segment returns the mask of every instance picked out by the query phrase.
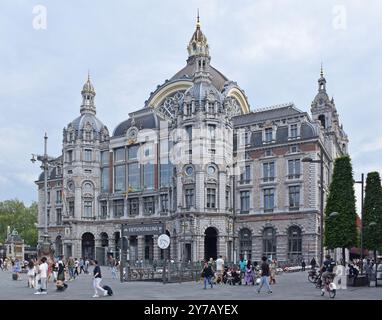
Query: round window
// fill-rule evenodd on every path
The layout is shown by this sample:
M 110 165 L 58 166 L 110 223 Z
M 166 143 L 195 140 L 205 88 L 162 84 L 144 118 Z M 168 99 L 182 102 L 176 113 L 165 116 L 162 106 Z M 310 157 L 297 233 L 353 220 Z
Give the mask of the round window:
M 214 174 L 216 170 L 214 166 L 209 166 L 208 169 L 208 174 L 212 175 L 213 174 Z
M 193 174 L 193 167 L 190 166 L 186 168 L 186 174 L 190 176 L 191 175 Z

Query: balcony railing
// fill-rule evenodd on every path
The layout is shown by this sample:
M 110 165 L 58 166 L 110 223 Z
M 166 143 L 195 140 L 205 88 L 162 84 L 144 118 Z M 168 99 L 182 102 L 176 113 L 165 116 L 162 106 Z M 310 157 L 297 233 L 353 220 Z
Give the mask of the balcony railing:
M 290 174 L 286 177 L 289 179 L 299 179 L 301 176 L 301 174 Z

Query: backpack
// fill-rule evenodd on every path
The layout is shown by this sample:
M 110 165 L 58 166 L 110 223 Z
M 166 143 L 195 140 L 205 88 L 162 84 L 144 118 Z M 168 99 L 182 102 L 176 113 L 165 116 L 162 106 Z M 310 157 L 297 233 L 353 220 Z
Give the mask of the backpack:
M 104 284 L 103 289 L 107 291 L 108 295 L 111 296 L 113 295 L 113 291 L 112 290 L 109 286 L 105 285 Z

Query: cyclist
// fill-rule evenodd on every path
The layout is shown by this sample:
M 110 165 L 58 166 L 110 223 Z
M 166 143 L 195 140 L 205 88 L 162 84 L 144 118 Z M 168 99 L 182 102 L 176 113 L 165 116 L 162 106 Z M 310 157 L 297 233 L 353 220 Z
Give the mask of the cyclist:
M 322 276 L 322 282 L 324 286 L 325 287 L 326 281 L 329 278 L 333 278 L 334 276 L 333 270 L 336 264 L 334 260 L 329 256 L 331 255 L 327 255 L 326 254 L 325 259 L 321 268 Z M 325 291 L 325 288 L 324 288 L 321 290 Z

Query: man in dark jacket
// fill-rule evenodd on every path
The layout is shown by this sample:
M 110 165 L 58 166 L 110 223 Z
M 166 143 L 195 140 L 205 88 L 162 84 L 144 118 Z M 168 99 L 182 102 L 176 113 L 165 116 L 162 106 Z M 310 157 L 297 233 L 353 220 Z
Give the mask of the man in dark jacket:
M 315 270 L 315 268 L 317 264 L 315 258 L 313 257 L 310 263 L 312 271 L 314 268 Z
M 207 283 L 209 283 L 212 289 L 213 287 L 213 285 L 211 279 L 214 274 L 211 264 L 209 264 L 206 262 L 205 261 L 204 267 L 202 273 L 203 278 L 204 276 L 204 289 L 207 289 Z
M 270 276 L 270 272 L 269 265 L 267 262 L 267 257 L 263 256 L 262 258 L 261 271 L 261 279 L 260 286 L 258 290 L 258 292 L 259 294 L 264 283 L 267 286 L 269 295 L 272 292 L 269 285 L 268 278 Z

